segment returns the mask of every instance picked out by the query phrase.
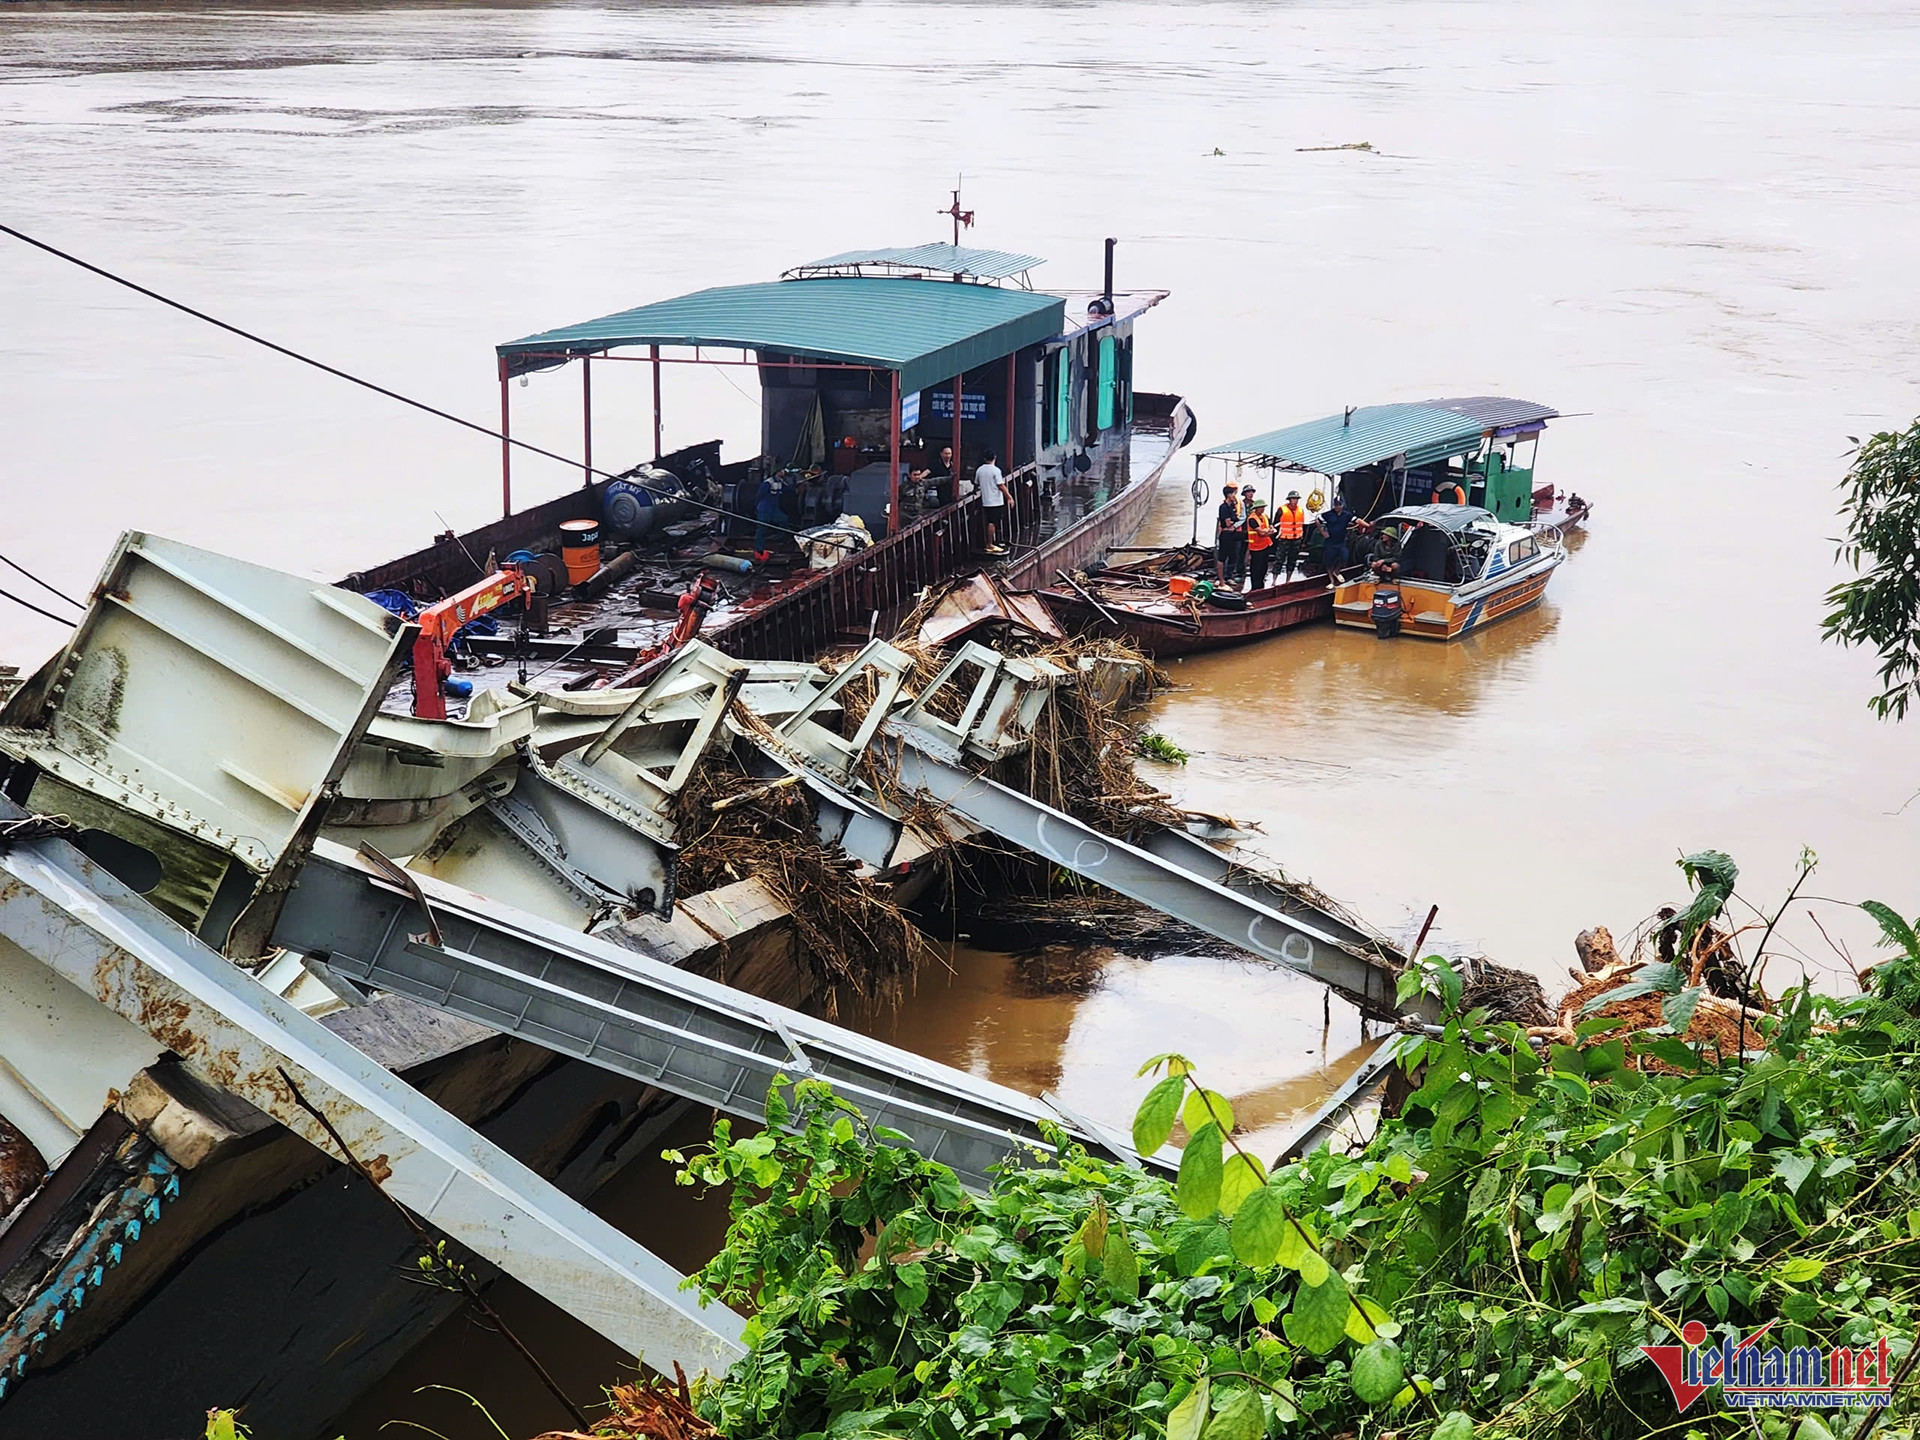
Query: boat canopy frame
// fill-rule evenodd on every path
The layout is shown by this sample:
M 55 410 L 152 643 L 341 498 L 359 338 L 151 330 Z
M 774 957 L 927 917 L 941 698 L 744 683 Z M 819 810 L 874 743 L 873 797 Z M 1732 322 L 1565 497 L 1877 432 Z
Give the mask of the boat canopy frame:
M 1320 475 L 1335 483 L 1356 472 L 1387 465 L 1399 478 L 1403 499 L 1408 470 L 1478 455 L 1492 444 L 1535 439 L 1560 412 L 1539 402 L 1503 396 L 1470 396 L 1347 408 L 1342 413 L 1214 446 L 1196 453 L 1192 490 L 1197 542 L 1199 513 L 1212 494 L 1200 468 L 1207 459 L 1218 459 L 1233 467 L 1236 476 L 1248 468 L 1266 472 L 1270 505 L 1277 505 L 1280 474 Z
M 711 288 L 496 345 L 501 407 L 503 515 L 511 513 L 511 379 L 581 361 L 584 482 L 598 474 L 592 463 L 592 360 L 641 361 L 652 367 L 652 411 L 655 457 L 663 453 L 662 366 L 675 363 L 796 370 L 834 370 L 889 375 L 890 455 L 889 513 L 897 516 L 903 396 L 953 382 L 953 445 L 960 452 L 965 374 L 1004 359 L 1011 396 L 1019 351 L 1057 339 L 1065 329 L 1065 298 L 1022 288 L 893 274 L 817 273 L 819 266 L 834 267 L 880 256 L 881 252 L 854 252 L 803 268 L 806 278 Z M 922 246 L 965 257 L 981 271 L 1040 263 L 1037 258 Z M 1005 452 L 1013 452 L 1013 406 L 1007 405 Z M 663 347 L 692 351 L 691 355 L 662 354 Z M 703 352 L 738 351 L 738 360 Z M 614 353 L 643 345 L 645 354 Z

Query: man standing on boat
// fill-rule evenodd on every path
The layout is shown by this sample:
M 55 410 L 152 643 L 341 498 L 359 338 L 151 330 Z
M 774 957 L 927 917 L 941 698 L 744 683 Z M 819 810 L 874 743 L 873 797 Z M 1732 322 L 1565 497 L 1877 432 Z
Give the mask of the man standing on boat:
M 1291 490 L 1274 523 L 1279 540 L 1279 554 L 1276 568 L 1283 583 L 1291 578 L 1294 570 L 1299 564 L 1308 517 L 1297 490 Z
M 1245 523 L 1238 496 L 1238 486 L 1230 482 L 1223 486 L 1223 498 L 1217 510 L 1215 558 L 1217 583 L 1224 585 L 1228 582 L 1242 578 L 1245 572 Z
M 1005 478 L 997 465 L 997 453 L 988 450 L 974 477 L 979 491 L 987 541 L 986 552 L 991 555 L 1005 555 L 1009 548 L 1000 540 L 1005 524 L 1006 503 L 1004 486 Z
M 1344 497 L 1336 490 L 1332 505 L 1319 519 L 1325 535 L 1324 561 L 1330 582 L 1335 581 L 1340 571 L 1350 562 L 1346 535 L 1354 517 L 1345 505 Z
M 1251 577 L 1249 590 L 1265 589 L 1272 552 L 1274 530 L 1267 513 L 1267 500 L 1254 498 L 1247 522 L 1246 539 Z

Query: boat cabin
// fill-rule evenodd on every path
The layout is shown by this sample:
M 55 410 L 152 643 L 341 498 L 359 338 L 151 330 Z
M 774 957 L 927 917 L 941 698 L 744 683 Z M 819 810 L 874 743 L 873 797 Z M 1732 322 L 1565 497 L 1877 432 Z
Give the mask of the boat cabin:
M 525 337 L 497 347 L 503 431 L 509 429 L 512 380 L 578 363 L 581 377 L 583 475 L 588 486 L 602 473 L 592 466 L 592 372 L 596 362 L 640 362 L 652 368 L 654 464 L 662 462 L 663 367 L 685 363 L 755 370 L 762 415 L 755 456 L 694 480 L 720 489 L 719 506 L 750 529 L 767 478 L 791 529 L 856 514 L 877 539 L 956 499 L 990 450 L 1003 473 L 1047 491 L 1063 528 L 1128 484 L 1135 321 L 1166 292 L 1115 292 L 1109 240 L 1105 284 L 1099 291 L 1045 293 L 1033 288 L 1030 273 L 1039 257 L 941 244 L 846 252 L 793 268 L 776 281 L 712 288 Z M 512 446 L 502 445 L 503 506 L 511 513 Z M 630 510 L 653 503 L 662 481 L 645 475 Z M 953 451 L 953 473 L 942 476 L 941 450 Z
M 1196 504 L 1204 504 L 1209 487 L 1202 476 L 1201 463 L 1212 457 L 1228 466 L 1227 479 L 1259 485 L 1263 476 L 1271 506 L 1290 488 L 1308 489 L 1307 508 L 1318 512 L 1338 493 L 1357 517 L 1371 520 L 1399 507 L 1459 497 L 1504 523 L 1523 524 L 1535 516 L 1534 465 L 1539 435 L 1558 411 L 1535 402 L 1494 395 L 1348 408 L 1344 413 L 1214 447 L 1196 457 Z

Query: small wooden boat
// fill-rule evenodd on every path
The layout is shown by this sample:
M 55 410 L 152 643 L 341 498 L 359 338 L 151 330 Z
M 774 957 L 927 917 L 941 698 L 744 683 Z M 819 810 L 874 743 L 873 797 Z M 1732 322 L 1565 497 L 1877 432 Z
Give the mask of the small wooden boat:
M 1334 593 L 1322 569 L 1252 591 L 1213 588 L 1213 551 L 1196 545 L 1155 552 L 1143 559 L 1090 571 L 1084 584 L 1062 573 L 1042 592 L 1050 609 L 1079 634 L 1121 637 L 1157 660 L 1251 641 L 1330 616 Z
M 1535 526 L 1550 526 L 1563 535 L 1582 526 L 1592 511 L 1592 503 L 1576 493 L 1560 491 L 1550 484 L 1544 484 L 1533 491 L 1531 520 Z
M 1391 530 L 1400 537 L 1394 571 L 1382 575 L 1378 561 L 1368 573 L 1338 586 L 1332 594 L 1332 612 L 1337 625 L 1375 629 L 1382 637 L 1402 633 L 1448 641 L 1526 609 L 1541 599 L 1551 574 L 1567 556 L 1556 532 L 1548 528 L 1502 522 L 1485 510 L 1470 505 L 1425 505 L 1396 508 L 1376 522 L 1376 533 Z M 1398 604 L 1391 617 L 1376 612 L 1375 599 L 1397 591 Z

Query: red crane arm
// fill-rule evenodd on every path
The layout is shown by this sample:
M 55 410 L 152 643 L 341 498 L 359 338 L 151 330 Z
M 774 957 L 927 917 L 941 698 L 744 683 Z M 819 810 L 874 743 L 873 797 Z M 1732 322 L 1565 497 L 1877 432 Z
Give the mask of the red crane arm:
M 420 629 L 414 648 L 414 715 L 421 718 L 446 719 L 445 701 L 441 683 L 451 670 L 445 651 L 462 626 L 532 592 L 532 584 L 523 570 L 509 565 L 452 596 L 422 610 L 416 619 Z

